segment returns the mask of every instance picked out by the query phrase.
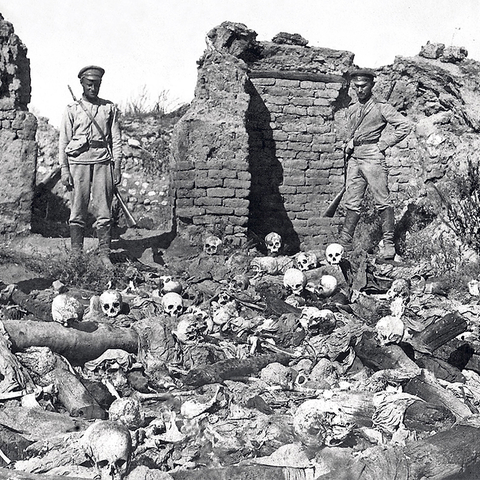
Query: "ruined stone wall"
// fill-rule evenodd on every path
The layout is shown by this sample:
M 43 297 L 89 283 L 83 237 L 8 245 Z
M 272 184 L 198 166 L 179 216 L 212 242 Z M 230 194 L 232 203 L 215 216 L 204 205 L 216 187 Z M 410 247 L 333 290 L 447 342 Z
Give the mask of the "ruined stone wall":
M 32 203 L 34 191 L 37 149 L 35 138 L 37 124 L 36 119 L 32 114 L 26 111 L 30 98 L 30 69 L 26 48 L 15 33 L 12 24 L 4 20 L 0 13 L 0 163 L 2 167 L 2 174 L 0 178 L 0 234 L 17 234 L 30 230 Z
M 221 230 L 223 235 L 234 244 L 241 244 L 246 238 L 249 214 L 250 175 L 248 161 L 248 136 L 245 124 L 250 97 L 246 92 L 248 80 L 244 63 L 233 55 L 219 53 L 214 50 L 207 53 L 208 66 L 200 70 L 194 99 L 188 111 L 175 126 L 172 141 L 173 157 L 172 172 L 176 198 L 175 214 L 181 228 L 191 226 L 201 232 L 205 229 L 212 231 Z
M 353 62 L 352 53 L 319 48 L 308 48 L 304 45 L 255 41 L 256 34 L 242 25 L 226 22 L 208 34 L 208 48 L 201 62 L 195 98 L 190 109 L 177 125 L 172 144 L 174 185 L 176 189 L 176 216 L 181 222 L 179 226 L 198 224 L 213 231 L 223 224 L 224 238 L 239 244 L 249 236 L 261 239 L 272 230 L 280 233 L 286 240 L 291 251 L 324 244 L 331 235 L 336 223 L 322 217 L 322 212 L 343 184 L 342 142 L 337 135 L 333 120 L 335 111 L 347 102 L 344 75 Z

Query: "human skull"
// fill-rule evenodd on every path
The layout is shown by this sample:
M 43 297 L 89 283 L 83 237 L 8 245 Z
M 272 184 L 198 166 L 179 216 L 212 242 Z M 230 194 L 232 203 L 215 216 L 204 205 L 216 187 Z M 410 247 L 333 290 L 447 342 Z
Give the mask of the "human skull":
M 122 309 L 123 301 L 121 293 L 115 290 L 111 289 L 103 292 L 100 296 L 100 303 L 102 311 L 106 316 L 113 318 L 119 315 Z
M 183 312 L 183 299 L 181 295 L 175 292 L 170 292 L 165 294 L 162 298 L 161 303 L 164 311 L 167 315 L 177 317 Z
M 375 328 L 377 336 L 379 343 L 383 346 L 392 343 L 400 343 L 404 336 L 405 330 L 405 326 L 402 320 L 396 316 L 390 315 L 381 318 L 377 323 Z
M 273 362 L 268 365 L 260 371 L 260 378 L 268 384 L 272 386 L 278 386 L 285 390 L 290 390 L 293 388 L 294 376 L 294 370 L 290 367 L 285 366 L 277 362 Z
M 208 328 L 206 320 L 193 314 L 184 314 L 179 317 L 179 320 L 175 328 L 172 332 L 180 343 L 188 344 L 196 341 Z
M 257 257 L 252 260 L 250 265 L 252 269 L 256 274 L 265 273 L 272 275 L 279 273 L 279 268 L 278 259 L 274 257 Z
M 242 291 L 247 290 L 250 284 L 250 280 L 248 276 L 244 274 L 238 274 L 233 277 L 231 285 L 231 289 L 234 291 Z
M 320 292 L 323 296 L 328 297 L 332 295 L 335 291 L 337 287 L 338 283 L 337 278 L 331 275 L 322 275 L 320 282 L 319 288 Z
M 208 254 L 209 255 L 214 255 L 218 253 L 219 248 L 222 244 L 222 240 L 214 235 L 210 235 L 205 239 L 204 244 L 204 252 Z
M 94 423 L 87 428 L 82 439 L 86 455 L 90 458 L 93 463 L 97 474 L 96 478 L 103 480 L 121 480 L 126 477 L 129 469 L 132 451 L 132 441 L 130 433 L 127 427 L 120 423 L 108 420 L 102 420 Z
M 330 265 L 335 266 L 339 265 L 342 259 L 344 252 L 344 248 L 341 244 L 333 243 L 328 245 L 325 251 L 325 256 L 327 261 Z
M 265 244 L 267 248 L 268 252 L 269 255 L 273 255 L 274 256 L 278 254 L 282 246 L 282 238 L 278 233 L 274 232 L 271 232 L 265 236 Z
M 314 252 L 300 252 L 295 259 L 295 264 L 298 269 L 302 271 L 307 271 L 316 268 L 317 264 L 317 258 Z
M 59 294 L 53 299 L 51 307 L 51 312 L 53 320 L 67 327 L 71 320 L 78 321 L 82 320 L 84 311 L 83 305 L 75 298 L 67 294 Z
M 113 401 L 109 408 L 109 420 L 121 423 L 129 429 L 134 430 L 144 426 L 145 420 L 145 416 L 142 405 L 139 400 L 138 400 L 133 397 L 122 397 L 124 398 L 119 398 Z
M 177 280 L 173 279 L 173 277 L 169 275 L 164 275 L 166 276 L 160 276 L 160 285 L 159 285 L 161 294 L 165 294 L 170 292 L 174 292 L 180 294 L 182 293 L 182 284 Z
M 303 291 L 307 282 L 307 279 L 305 275 L 301 270 L 294 268 L 288 268 L 284 274 L 283 282 L 285 287 L 290 290 L 294 295 L 300 295 Z
M 408 299 L 410 295 L 410 289 L 409 280 L 402 278 L 394 279 L 387 293 L 387 298 L 392 299 L 396 298 L 401 297 L 405 299 Z
M 344 442 L 353 429 L 354 425 L 333 401 L 320 398 L 306 401 L 299 406 L 295 412 L 293 420 L 294 431 L 298 439 L 306 446 L 314 446 L 318 447 L 323 445 L 332 446 L 338 446 Z

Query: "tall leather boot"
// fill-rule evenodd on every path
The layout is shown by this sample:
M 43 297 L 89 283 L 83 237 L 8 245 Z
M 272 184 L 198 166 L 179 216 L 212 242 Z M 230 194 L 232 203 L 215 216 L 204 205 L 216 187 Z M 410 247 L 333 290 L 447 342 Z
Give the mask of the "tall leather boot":
M 357 225 L 360 218 L 360 214 L 354 211 L 348 209 L 345 217 L 343 226 L 339 236 L 339 243 L 344 247 L 345 251 L 352 251 L 352 246 L 353 236 Z
M 394 236 L 394 225 L 395 227 L 394 211 L 393 207 L 388 207 L 380 211 L 380 215 L 382 223 L 383 243 L 383 248 L 380 252 L 380 254 L 385 260 L 389 260 L 394 259 L 396 253 L 395 249 Z
M 99 252 L 99 258 L 102 263 L 105 267 L 109 269 L 114 268 L 109 256 L 110 255 L 111 243 L 111 234 L 110 227 L 98 227 L 97 230 L 97 235 L 99 244 L 98 248 Z
M 83 250 L 84 238 L 84 228 L 80 226 L 76 225 L 71 225 L 70 227 L 71 249 L 71 253 L 72 257 L 78 257 L 82 254 Z

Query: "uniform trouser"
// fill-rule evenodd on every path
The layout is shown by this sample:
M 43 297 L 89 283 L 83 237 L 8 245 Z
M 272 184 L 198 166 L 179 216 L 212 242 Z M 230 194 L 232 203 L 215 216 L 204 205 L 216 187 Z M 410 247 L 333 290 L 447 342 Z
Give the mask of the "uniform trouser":
M 377 145 L 368 145 L 363 148 L 362 156 L 352 156 L 348 162 L 347 175 L 347 185 L 344 200 L 344 205 L 346 209 L 360 213 L 361 205 L 367 186 L 372 194 L 376 207 L 380 212 L 392 206 L 388 184 L 388 170 L 386 164 L 384 155 L 378 149 Z
M 111 208 L 113 196 L 113 180 L 110 162 L 102 164 L 70 164 L 70 171 L 73 178 L 73 190 L 71 196 L 71 210 L 69 222 L 71 226 L 85 227 L 88 211 L 91 202 L 91 210 L 95 218 L 95 228 L 111 227 Z

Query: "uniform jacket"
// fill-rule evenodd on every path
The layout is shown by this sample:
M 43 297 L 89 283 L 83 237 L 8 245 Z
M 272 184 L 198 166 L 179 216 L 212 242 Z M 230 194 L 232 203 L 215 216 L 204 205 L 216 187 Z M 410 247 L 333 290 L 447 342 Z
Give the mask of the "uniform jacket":
M 60 127 L 59 148 L 59 156 L 60 164 L 90 164 L 103 163 L 113 160 L 120 160 L 122 155 L 120 127 L 118 120 L 118 111 L 115 105 L 110 101 L 98 98 L 98 102 L 94 104 L 82 98 L 82 103 L 95 119 L 102 130 L 110 145 L 115 159 L 111 159 L 101 135 L 78 101 L 68 105 L 64 113 Z M 86 144 L 73 154 L 66 154 L 65 149 L 75 143 L 79 145 Z
M 372 144 L 377 143 L 380 151 L 385 151 L 387 147 L 394 146 L 406 137 L 410 132 L 412 128 L 411 124 L 407 118 L 401 114 L 392 106 L 387 102 L 376 99 L 372 97 L 364 105 L 358 102 L 353 104 L 347 110 L 347 141 L 353 139 L 355 145 L 365 143 Z M 362 107 L 364 107 L 365 116 L 359 126 L 354 130 L 362 114 Z M 386 134 L 382 135 L 385 128 L 389 123 L 394 128 Z

